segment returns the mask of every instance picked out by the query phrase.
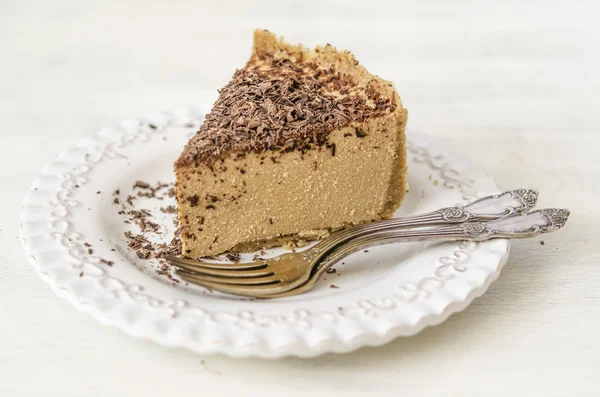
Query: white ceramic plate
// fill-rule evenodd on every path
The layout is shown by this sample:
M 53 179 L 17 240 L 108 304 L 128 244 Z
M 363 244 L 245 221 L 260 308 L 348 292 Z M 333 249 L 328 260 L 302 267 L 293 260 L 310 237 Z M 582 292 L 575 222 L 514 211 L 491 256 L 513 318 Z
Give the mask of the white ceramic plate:
M 116 188 L 126 194 L 137 180 L 169 182 L 173 180 L 172 163 L 201 122 L 207 107 L 185 109 L 124 122 L 85 138 L 46 167 L 34 182 L 26 197 L 21 217 L 21 239 L 28 258 L 44 280 L 48 282 L 56 293 L 104 323 L 114 325 L 134 336 L 149 338 L 163 345 L 184 347 L 203 354 L 222 353 L 229 355 L 270 357 L 295 356 L 309 357 L 328 352 L 347 352 L 366 345 L 381 345 L 396 337 L 413 335 L 425 327 L 442 322 L 450 315 L 466 308 L 475 297 L 480 296 L 497 277 L 508 256 L 508 240 L 494 240 L 482 243 L 404 244 L 387 245 L 354 254 L 336 267 L 337 273 L 327 275 L 311 293 L 278 300 L 250 300 L 206 291 L 198 287 L 175 283 L 154 271 L 155 265 L 140 259 L 127 246 L 123 233 L 136 227 L 124 223 L 112 198 Z M 448 153 L 426 136 L 409 131 L 409 193 L 397 215 L 416 214 L 455 204 L 465 204 L 476 198 L 499 192 L 495 182 L 465 158 Z M 160 219 L 168 240 L 176 226 L 165 216 Z M 112 267 L 102 263 L 101 259 L 115 262 Z M 280 250 L 269 251 L 269 255 L 280 254 Z M 89 255 L 87 243 L 92 246 L 93 254 Z

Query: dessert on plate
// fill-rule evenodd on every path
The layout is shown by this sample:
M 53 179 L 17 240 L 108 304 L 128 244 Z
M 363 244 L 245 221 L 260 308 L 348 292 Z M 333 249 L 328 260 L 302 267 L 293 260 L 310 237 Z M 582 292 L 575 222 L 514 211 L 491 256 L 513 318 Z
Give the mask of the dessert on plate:
M 193 258 L 218 254 L 228 250 L 243 251 L 320 238 L 332 231 L 347 226 L 391 217 L 403 200 L 406 189 L 406 170 L 405 128 L 407 113 L 392 83 L 368 73 L 349 52 L 337 50 L 329 44 L 312 50 L 289 44 L 264 29 L 254 32 L 254 48 L 249 61 L 220 92 L 218 100 L 175 164 L 179 223 L 184 256 Z

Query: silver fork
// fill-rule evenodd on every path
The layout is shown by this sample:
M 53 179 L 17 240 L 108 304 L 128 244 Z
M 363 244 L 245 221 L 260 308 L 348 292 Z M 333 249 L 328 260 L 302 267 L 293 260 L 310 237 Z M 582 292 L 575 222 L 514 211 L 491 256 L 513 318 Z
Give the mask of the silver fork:
M 444 225 L 484 221 L 502 218 L 512 214 L 524 213 L 534 207 L 539 193 L 535 190 L 518 189 L 480 199 L 466 206 L 449 207 L 425 214 L 411 217 L 391 219 L 354 227 L 334 233 L 306 251 L 298 253 L 285 254 L 275 258 L 255 263 L 233 264 L 218 264 L 170 256 L 164 258 L 181 269 L 177 271 L 178 275 L 186 281 L 199 284 L 218 290 L 226 289 L 226 292 L 241 294 L 267 294 L 282 293 L 295 288 L 307 282 L 311 275 L 311 270 L 330 252 L 348 241 L 372 234 L 393 230 L 398 232 L 402 229 L 435 225 Z
M 516 214 L 488 222 L 465 223 L 456 225 L 410 229 L 403 229 L 382 231 L 359 237 L 338 248 L 331 256 L 322 261 L 313 262 L 303 261 L 293 262 L 288 260 L 282 264 L 272 263 L 272 275 L 256 278 L 263 280 L 245 284 L 238 284 L 246 280 L 239 278 L 228 279 L 222 276 L 218 282 L 199 273 L 184 271 L 181 277 L 188 281 L 219 291 L 239 295 L 266 298 L 286 296 L 304 292 L 313 288 L 318 278 L 334 263 L 347 255 L 369 246 L 400 242 L 427 241 L 454 241 L 458 240 L 483 241 L 494 238 L 529 238 L 544 233 L 552 232 L 564 226 L 569 216 L 569 211 L 565 209 L 545 209 L 523 214 Z M 295 291 L 287 287 L 300 279 L 305 279 L 301 284 L 295 284 L 295 288 L 301 287 L 300 291 Z M 302 278 L 304 274 L 310 274 L 306 279 Z

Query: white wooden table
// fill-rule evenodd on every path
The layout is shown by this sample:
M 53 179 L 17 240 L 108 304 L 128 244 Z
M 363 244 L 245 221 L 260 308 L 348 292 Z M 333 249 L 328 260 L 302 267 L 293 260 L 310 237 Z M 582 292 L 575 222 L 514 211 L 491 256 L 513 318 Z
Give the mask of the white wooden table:
M 287 396 L 375 395 L 550 396 L 600 396 L 600 259 L 599 206 L 600 176 L 599 47 L 597 43 L 600 9 L 598 1 L 433 1 L 380 4 L 370 1 L 218 2 L 217 6 L 198 2 L 108 1 L 101 2 L 4 0 L 0 2 L 0 160 L 2 195 L 0 202 L 0 396 L 210 396 L 257 395 L 268 390 Z M 328 355 L 312 360 L 288 359 L 278 361 L 201 357 L 186 351 L 163 348 L 101 325 L 53 294 L 28 265 L 17 239 L 21 199 L 38 170 L 79 137 L 124 118 L 158 110 L 213 101 L 217 90 L 249 56 L 251 33 L 254 27 L 263 27 L 308 45 L 327 42 L 352 50 L 367 69 L 395 82 L 410 113 L 410 127 L 438 137 L 484 166 L 505 188 L 536 187 L 542 192 L 540 206 L 567 206 L 573 213 L 565 231 L 547 236 L 543 247 L 538 240 L 515 242 L 509 262 L 498 281 L 466 311 L 414 337 L 344 355 Z

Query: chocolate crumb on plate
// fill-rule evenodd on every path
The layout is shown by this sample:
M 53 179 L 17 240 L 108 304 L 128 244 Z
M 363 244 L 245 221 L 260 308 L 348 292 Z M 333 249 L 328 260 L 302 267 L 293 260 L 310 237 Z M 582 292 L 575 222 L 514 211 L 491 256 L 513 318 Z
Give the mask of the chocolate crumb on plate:
M 240 254 L 236 253 L 228 253 L 224 255 L 229 261 L 234 262 L 238 262 L 240 259 Z
M 124 223 L 137 225 L 139 233 L 129 231 L 123 232 L 128 246 L 134 251 L 137 258 L 148 261 L 150 266 L 159 275 L 169 278 L 173 285 L 178 284 L 179 280 L 171 276 L 171 265 L 163 259 L 163 255 L 182 255 L 180 235 L 184 229 L 178 227 L 171 241 L 153 242 L 148 238 L 153 234 L 160 234 L 161 226 L 157 221 L 158 214 L 178 214 L 176 205 L 170 205 L 154 210 L 143 208 L 141 202 L 136 209 L 128 209 L 125 205 L 121 205 L 122 209 L 117 212 L 124 217 Z M 133 200 L 142 197 L 162 201 L 164 197 L 174 195 L 174 188 L 168 189 L 172 184 L 158 182 L 154 184 L 142 181 L 136 181 L 132 189 L 137 191 L 136 196 L 128 195 L 126 202 L 133 207 Z M 112 261 L 101 260 L 100 262 L 112 266 Z M 116 196 L 114 200 L 115 204 L 120 204 Z M 158 258 L 159 265 L 151 261 Z M 177 220 L 175 215 L 173 221 L 177 226 Z M 121 193 L 118 189 L 115 196 Z M 110 251 L 116 251 L 113 247 Z
M 170 206 L 160 208 L 161 212 L 170 214 L 174 214 L 177 213 L 177 209 L 175 206 L 171 205 L 168 205 Z

